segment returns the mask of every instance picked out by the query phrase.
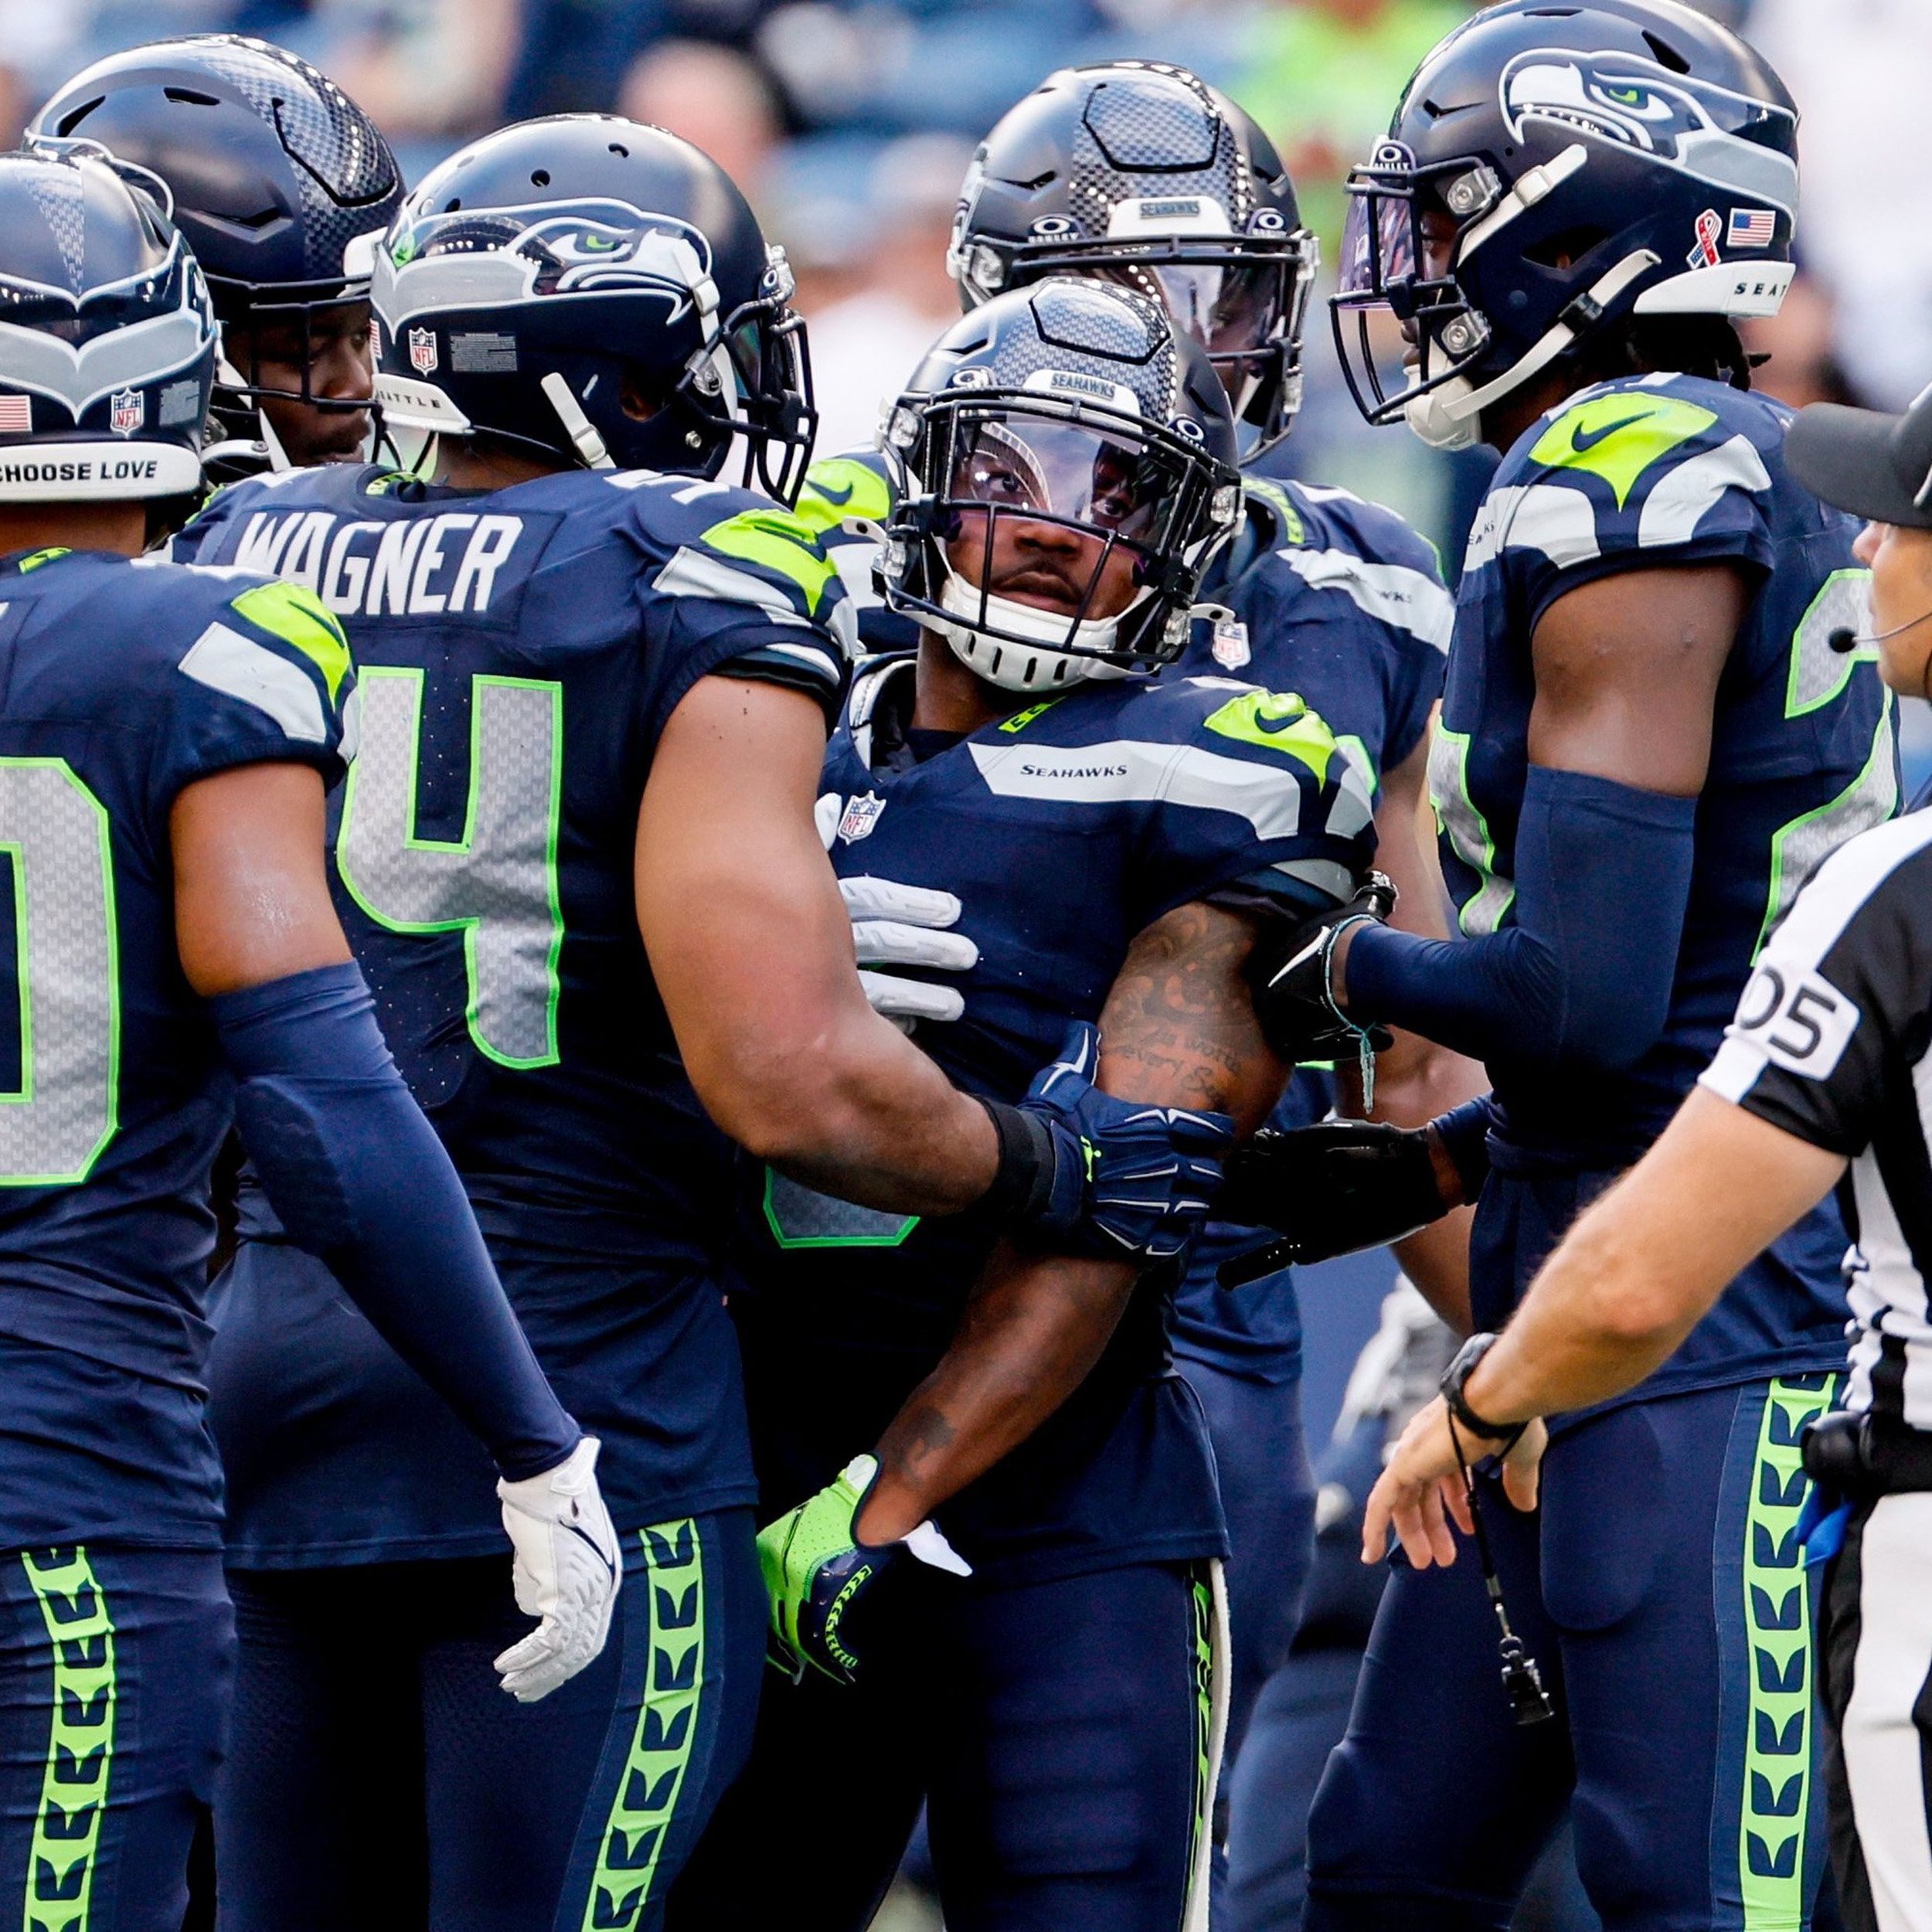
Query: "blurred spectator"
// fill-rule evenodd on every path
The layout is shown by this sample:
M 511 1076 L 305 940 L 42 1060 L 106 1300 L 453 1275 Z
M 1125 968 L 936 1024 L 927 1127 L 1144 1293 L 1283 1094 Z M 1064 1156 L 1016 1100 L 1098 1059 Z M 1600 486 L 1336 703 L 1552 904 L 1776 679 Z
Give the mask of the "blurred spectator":
M 314 0 L 306 21 L 285 31 L 282 42 L 328 71 L 382 127 L 412 179 L 462 141 L 497 125 L 521 20 L 520 0 Z
M 1257 14 L 1250 28 L 1248 53 L 1227 89 L 1276 141 L 1298 189 L 1304 219 L 1321 238 L 1325 259 L 1336 258 L 1345 201 L 1342 185 L 1351 166 L 1366 160 L 1388 124 L 1403 87 L 1423 56 L 1471 11 L 1461 0 L 1277 0 Z
M 617 104 L 620 114 L 658 126 L 692 142 L 722 167 L 762 213 L 772 155 L 781 133 L 778 112 L 767 83 L 757 66 L 746 55 L 722 45 L 687 40 L 662 41 L 637 58 L 624 77 Z
M 826 455 L 872 443 L 883 405 L 898 392 L 934 339 L 961 311 L 957 291 L 944 270 L 944 257 L 958 191 L 971 151 L 966 143 L 947 135 L 906 136 L 880 150 L 869 171 L 862 216 L 868 238 L 860 290 L 808 315 L 815 383 L 821 413 L 818 449 Z
M 1797 409 L 1821 401 L 1849 404 L 1856 400 L 1836 355 L 1836 311 L 1829 295 L 1814 277 L 1801 271 L 1777 317 L 1744 323 L 1740 332 L 1747 349 L 1768 359 L 1754 376 L 1754 387 Z
M 1932 116 L 1926 112 L 1926 77 L 1932 72 L 1932 6 L 1925 0 L 1755 0 L 1746 31 L 1788 82 L 1801 111 L 1804 200 L 1798 229 L 1800 247 L 1838 306 L 1838 352 L 1852 386 L 1873 407 L 1903 409 L 1932 374 L 1932 227 L 1912 214 L 1912 194 L 1932 168 Z

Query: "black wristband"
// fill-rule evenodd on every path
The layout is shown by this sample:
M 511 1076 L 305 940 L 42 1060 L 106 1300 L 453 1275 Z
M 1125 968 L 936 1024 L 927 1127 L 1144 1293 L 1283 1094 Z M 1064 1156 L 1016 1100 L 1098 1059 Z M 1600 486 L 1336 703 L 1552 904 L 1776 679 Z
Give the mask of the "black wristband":
M 1439 1388 L 1452 1417 L 1471 1435 L 1500 1443 L 1502 1454 L 1513 1447 L 1528 1427 L 1527 1422 L 1500 1425 L 1477 1414 L 1466 1403 L 1463 1390 L 1470 1374 L 1499 1338 L 1497 1332 L 1484 1332 L 1471 1335 L 1458 1350 L 1443 1375 Z
M 1052 1196 L 1055 1162 L 1051 1135 L 1045 1123 L 1024 1109 L 981 1096 L 975 1096 L 992 1120 L 998 1139 L 998 1162 L 992 1182 L 974 1206 L 975 1211 L 1009 1225 L 1034 1220 L 1044 1211 Z

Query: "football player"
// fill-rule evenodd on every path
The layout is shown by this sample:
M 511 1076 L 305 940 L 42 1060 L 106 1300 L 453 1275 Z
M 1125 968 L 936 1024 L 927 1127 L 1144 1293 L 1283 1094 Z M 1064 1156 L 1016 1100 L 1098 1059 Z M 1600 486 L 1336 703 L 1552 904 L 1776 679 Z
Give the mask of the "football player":
M 1734 321 L 1774 310 L 1791 278 L 1797 120 L 1784 84 L 1740 39 L 1674 0 L 1610 0 L 1562 9 L 1510 0 L 1452 33 L 1418 70 L 1372 163 L 1358 170 L 1335 316 L 1366 412 L 1445 446 L 1485 441 L 1505 453 L 1471 537 L 1450 658 L 1434 787 L 1464 943 L 1436 944 L 1364 920 L 1295 935 L 1264 1002 L 1274 1039 L 1291 1050 L 1301 1025 L 1405 1024 L 1486 1061 L 1495 1090 L 1471 1264 L 1476 1325 L 1496 1328 L 1574 1214 L 1660 1131 L 1713 1051 L 1759 948 L 1825 853 L 1896 808 L 1892 713 L 1857 632 L 1866 590 L 1851 520 L 1818 504 L 1784 468 L 1786 410 L 1753 395 Z M 1311 1927 L 1505 1927 L 1526 1870 L 1570 1799 L 1583 1879 L 1607 1928 L 1805 1924 L 1822 1862 L 1810 1679 L 1812 1604 L 1791 1530 L 1804 1497 L 1791 1446 L 1843 1363 L 1842 1226 L 1828 1206 L 1771 1247 L 1638 1391 L 1556 1425 L 1539 1519 L 1515 1513 L 1487 1479 L 1477 1485 L 1510 1620 L 1541 1668 L 1559 1722 L 1518 1723 L 1497 1679 L 1496 1626 L 1475 1563 L 1393 1575 L 1348 1736 L 1331 1762 L 1311 1821 Z M 1400 372 L 1372 365 L 1383 310 L 1398 318 L 1408 352 Z M 1519 1668 L 1518 1711 L 1540 1711 Z
M 1057 72 L 1002 117 L 980 146 L 964 184 L 949 262 L 965 308 L 1050 274 L 1090 277 L 1159 299 L 1219 373 L 1236 413 L 1244 463 L 1258 462 L 1289 433 L 1302 396 L 1302 322 L 1318 254 L 1273 143 L 1240 106 L 1182 67 L 1121 60 Z M 1427 936 L 1443 934 L 1440 876 L 1420 832 L 1430 727 L 1454 610 L 1430 547 L 1392 513 L 1343 491 L 1250 476 L 1236 536 L 1209 563 L 1201 596 L 1221 609 L 1194 627 L 1179 668 L 1298 692 L 1329 724 L 1376 791 L 1379 863 L 1400 886 L 1400 923 Z M 1285 1659 L 1312 1555 L 1315 1487 L 1300 1425 L 1300 1318 L 1292 1271 L 1280 1268 L 1233 1293 L 1217 1286 L 1219 1266 L 1257 1246 L 1257 1237 L 1223 1224 L 1197 1247 L 1172 1316 L 1175 1352 L 1208 1416 L 1233 1546 L 1226 1573 L 1235 1640 L 1228 1757 L 1238 1756 L 1260 1688 Z M 1413 1128 L 1482 1089 L 1480 1071 L 1455 1055 L 1405 1035 L 1377 1066 L 1372 1115 Z M 852 457 L 818 463 L 801 505 L 842 560 L 870 554 L 843 519 L 883 514 L 883 460 Z M 1405 1244 L 1406 1263 L 1466 1331 L 1466 1216 Z M 1332 1080 L 1311 1071 L 1294 1080 L 1275 1124 L 1291 1128 L 1321 1119 L 1336 1097 Z M 866 610 L 861 622 L 883 644 L 897 620 Z M 904 1000 L 890 984 L 892 961 L 879 960 L 881 996 Z M 862 597 L 870 566 L 862 560 L 847 582 Z M 1243 1824 L 1218 1820 L 1217 1842 Z
M 1113 1102 L 1073 1072 L 1019 1107 L 970 1099 L 866 1005 L 811 804 L 845 665 L 838 579 L 809 533 L 774 501 L 717 479 L 733 452 L 782 494 L 808 447 L 811 410 L 789 273 L 728 178 L 689 144 L 624 119 L 570 115 L 502 130 L 454 155 L 411 196 L 376 258 L 386 412 L 440 439 L 428 481 L 362 465 L 243 481 L 216 497 L 182 543 L 221 563 L 257 562 L 311 587 L 341 616 L 362 656 L 360 748 L 333 846 L 339 903 L 403 1070 L 444 1135 L 539 1358 L 604 1432 L 607 1487 L 634 1581 L 610 1651 L 566 1701 L 502 1719 L 482 1699 L 479 1666 L 511 1607 L 487 1559 L 498 1532 L 465 1495 L 471 1451 L 433 1396 L 369 1330 L 345 1318 L 329 1276 L 248 1201 L 214 1365 L 216 1423 L 230 1481 L 230 1556 L 243 1634 L 240 1720 L 216 1811 L 224 1915 L 275 1932 L 366 1923 L 376 1893 L 406 1916 L 477 1928 L 658 1923 L 669 1882 L 748 1744 L 765 1624 L 736 1352 L 719 1287 L 733 1138 L 790 1175 L 900 1214 L 959 1210 L 1128 1256 L 1176 1239 L 1214 1167 L 1174 1151 L 1177 1137 L 1211 1149 L 1225 1128 Z M 379 1679 L 344 1651 L 341 1632 L 378 1608 L 406 1638 Z M 423 1843 L 424 1866 L 398 1878 L 396 1835 Z M 371 1804 L 398 1824 L 372 1842 Z
M 108 56 L 77 74 L 36 114 L 29 134 L 45 141 L 96 143 L 156 176 L 172 196 L 174 219 L 192 247 L 211 291 L 222 332 L 222 359 L 212 402 L 218 443 L 206 452 L 209 475 L 216 482 L 267 468 L 362 461 L 372 439 L 369 279 L 373 247 L 402 202 L 402 176 L 383 134 L 334 82 L 296 56 L 260 39 L 224 33 L 168 39 Z
M 1165 1321 L 1177 1274 L 1069 1260 L 1016 1295 L 1013 1256 L 981 1217 L 867 1213 L 768 1171 L 741 1219 L 738 1315 L 765 1508 L 781 1513 L 761 1537 L 780 1653 L 798 1662 L 795 1684 L 768 1685 L 753 1758 L 672 1900 L 678 1932 L 784 1922 L 819 1932 L 867 1925 L 926 1798 L 947 1922 L 970 1932 L 1136 1932 L 1205 1922 L 1205 1804 L 1226 1723 L 1225 1634 L 1214 1628 L 1225 1532 L 1200 1406 L 1169 1361 Z M 893 489 L 880 568 L 889 603 L 920 628 L 918 647 L 862 668 L 826 761 L 819 811 L 840 878 L 886 923 L 944 937 L 962 953 L 944 983 L 900 981 L 953 1015 L 917 1033 L 946 1073 L 975 1090 L 1011 1099 L 1070 1015 L 1101 1025 L 1104 1085 L 1179 1107 L 1225 1111 L 1250 1131 L 1277 1101 L 1287 1073 L 1256 1034 L 1242 969 L 1258 926 L 1347 899 L 1370 849 L 1367 781 L 1303 702 L 1226 677 L 1137 676 L 1180 656 L 1202 566 L 1240 517 L 1231 411 L 1207 357 L 1149 296 L 1087 281 L 1051 279 L 981 306 L 942 336 L 892 412 L 883 439 Z M 914 1563 L 900 1540 L 930 1519 L 947 1539 Z M 829 1805 L 799 1802 L 800 1785 L 836 1759 Z
M 504 1299 L 450 1162 L 398 1077 L 329 900 L 324 867 L 324 788 L 340 777 L 352 727 L 355 679 L 340 625 L 309 593 L 251 573 L 185 568 L 142 556 L 151 510 L 199 493 L 201 434 L 216 353 L 216 322 L 193 257 L 155 202 L 96 159 L 17 153 L 0 159 L 0 845 L 7 854 L 5 1100 L 0 1128 L 0 1357 L 6 1389 L 0 1435 L 0 1699 L 7 1713 L 0 1880 L 22 1925 L 173 1932 L 182 1920 L 189 1843 L 214 1780 L 235 1651 L 221 1566 L 222 1478 L 205 1418 L 209 1167 L 233 1118 L 291 1233 L 327 1256 L 355 1302 L 460 1417 L 481 1510 L 494 1463 L 518 1560 L 516 1598 L 543 1621 L 497 1662 L 517 1697 L 540 1698 L 595 1656 L 608 1626 L 619 1554 L 593 1473 L 597 1447 L 558 1405 Z M 372 1677 L 386 1669 L 398 1633 L 379 1597 L 338 1641 Z

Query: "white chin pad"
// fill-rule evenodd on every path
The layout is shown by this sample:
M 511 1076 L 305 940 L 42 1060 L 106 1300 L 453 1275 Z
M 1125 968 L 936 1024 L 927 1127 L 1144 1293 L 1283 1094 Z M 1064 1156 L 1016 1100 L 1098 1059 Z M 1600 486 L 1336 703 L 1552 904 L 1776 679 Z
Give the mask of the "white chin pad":
M 1453 452 L 1475 447 L 1481 440 L 1480 411 L 1464 406 L 1474 392 L 1467 380 L 1458 376 L 1436 389 L 1411 398 L 1405 406 L 1404 416 L 1408 428 L 1429 447 Z
M 1117 632 L 1118 618 L 1080 621 L 1069 638 L 1069 620 L 1063 615 L 995 596 L 982 594 L 948 566 L 939 600 L 943 609 L 958 623 L 935 624 L 956 654 L 977 675 L 1001 689 L 1026 692 L 1059 690 L 1084 679 L 1123 676 L 1125 670 L 1094 654 L 1112 648 Z M 1006 634 L 989 638 L 974 627 L 983 622 Z M 1063 648 L 1071 641 L 1084 648 L 1070 651 Z

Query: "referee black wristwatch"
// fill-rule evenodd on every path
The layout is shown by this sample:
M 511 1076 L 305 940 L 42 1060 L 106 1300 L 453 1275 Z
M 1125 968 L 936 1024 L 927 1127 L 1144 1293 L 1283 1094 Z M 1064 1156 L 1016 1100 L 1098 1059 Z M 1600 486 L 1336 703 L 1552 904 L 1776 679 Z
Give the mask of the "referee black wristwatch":
M 1498 1442 L 1502 1447 L 1495 1453 L 1506 1454 L 1523 1435 L 1528 1426 L 1527 1421 L 1501 1425 L 1477 1414 L 1465 1401 L 1464 1390 L 1468 1376 L 1499 1338 L 1498 1332 L 1484 1332 L 1471 1335 L 1458 1350 L 1443 1375 L 1439 1388 L 1451 1415 L 1464 1431 L 1476 1437 Z

